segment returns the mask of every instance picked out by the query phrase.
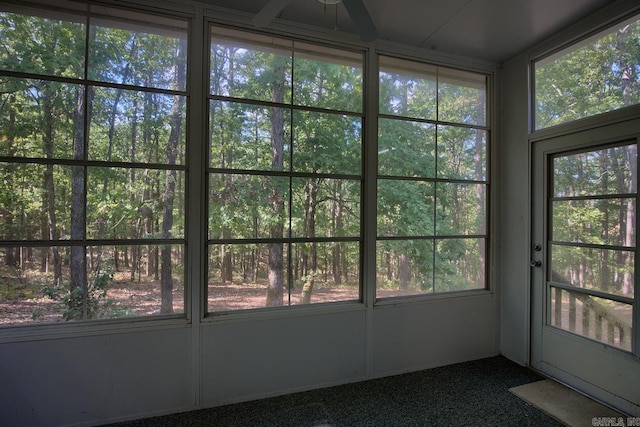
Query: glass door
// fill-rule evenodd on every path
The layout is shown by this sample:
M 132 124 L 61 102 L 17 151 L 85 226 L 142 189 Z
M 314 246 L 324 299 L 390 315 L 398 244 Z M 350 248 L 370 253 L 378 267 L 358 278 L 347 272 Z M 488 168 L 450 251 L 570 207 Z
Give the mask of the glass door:
M 629 126 L 624 124 L 533 142 L 533 177 L 532 181 L 533 211 L 531 264 L 532 270 L 532 365 L 543 372 L 627 412 L 637 412 L 640 399 L 640 362 L 638 356 L 636 213 L 638 197 L 637 186 L 637 136 L 625 133 Z

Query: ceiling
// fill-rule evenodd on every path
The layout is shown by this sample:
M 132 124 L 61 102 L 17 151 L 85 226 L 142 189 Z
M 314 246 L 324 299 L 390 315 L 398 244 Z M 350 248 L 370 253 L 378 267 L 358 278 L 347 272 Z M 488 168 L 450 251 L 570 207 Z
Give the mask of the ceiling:
M 363 0 L 378 30 L 379 39 L 499 63 L 508 59 L 539 41 L 605 5 L 612 0 Z M 291 0 L 278 16 L 277 19 L 333 30 L 337 27 L 338 32 L 358 33 L 343 5 L 325 6 L 317 0 Z M 204 0 L 209 4 L 256 14 L 269 0 Z

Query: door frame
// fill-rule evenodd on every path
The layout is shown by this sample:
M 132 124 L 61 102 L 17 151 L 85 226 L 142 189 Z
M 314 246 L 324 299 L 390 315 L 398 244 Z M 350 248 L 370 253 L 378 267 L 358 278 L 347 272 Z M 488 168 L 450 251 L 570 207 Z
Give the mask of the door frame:
M 530 260 L 539 259 L 542 263 L 541 269 L 532 265 L 529 277 L 530 289 L 529 365 L 544 375 L 551 377 L 600 401 L 633 416 L 640 415 L 640 392 L 640 338 L 639 273 L 638 250 L 635 257 L 634 293 L 635 297 L 633 325 L 632 355 L 546 324 L 548 306 L 546 297 L 547 281 L 548 249 L 547 242 L 549 207 L 547 203 L 549 168 L 548 158 L 553 154 L 597 147 L 624 141 L 640 142 L 640 118 L 617 122 L 529 139 L 530 167 L 530 215 L 529 254 Z M 572 354 L 550 351 L 566 345 L 576 357 L 573 363 L 577 366 L 567 368 L 570 364 L 563 360 Z M 620 387 L 614 386 L 608 390 L 596 384 L 619 384 L 614 381 L 619 381 Z M 534 251 L 534 244 L 542 244 L 542 251 Z M 594 363 L 600 368 L 589 374 Z M 636 231 L 638 223 L 637 211 L 640 206 L 636 206 Z M 585 355 L 589 355 L 590 362 L 586 361 Z M 543 346 L 550 350 L 543 353 Z

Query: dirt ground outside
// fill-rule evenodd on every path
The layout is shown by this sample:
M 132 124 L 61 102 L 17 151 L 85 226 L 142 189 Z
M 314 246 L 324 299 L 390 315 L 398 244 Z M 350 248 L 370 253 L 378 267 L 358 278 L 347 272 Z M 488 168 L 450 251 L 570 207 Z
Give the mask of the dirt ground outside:
M 32 271 L 27 278 L 19 278 L 9 272 L 0 269 L 0 325 L 50 324 L 64 322 L 63 314 L 68 308 L 63 298 L 54 299 L 47 295 L 45 287 L 46 277 Z M 120 272 L 115 274 L 106 288 L 106 295 L 98 297 L 98 311 L 95 319 L 108 319 L 155 316 L 160 314 L 161 301 L 160 280 L 143 276 L 131 281 L 129 272 Z M 210 281 L 207 288 L 208 298 L 207 311 L 211 313 L 264 308 L 266 303 L 267 283 L 244 283 L 240 282 L 224 283 Z M 311 304 L 352 301 L 357 301 L 361 298 L 357 282 L 337 286 L 323 281 L 316 281 L 311 298 Z M 173 298 L 174 314 L 184 313 L 184 285 L 174 283 Z M 283 305 L 300 305 L 302 290 L 299 286 L 288 290 L 284 289 Z M 377 298 L 397 296 L 412 293 L 395 289 L 378 289 Z
M 19 284 L 0 276 L 0 288 L 4 288 L 0 294 L 0 325 L 50 324 L 64 322 L 63 314 L 67 308 L 64 301 L 54 299 L 44 294 L 44 288 L 26 284 Z M 160 314 L 161 301 L 160 282 L 156 280 L 131 281 L 117 275 L 115 279 L 108 287 L 105 296 L 99 298 L 99 310 L 97 319 L 101 319 L 154 316 Z M 266 284 L 224 283 L 208 283 L 208 313 L 223 312 L 266 307 Z M 345 301 L 359 301 L 358 286 L 329 286 L 318 282 L 312 293 L 311 304 Z M 174 286 L 173 299 L 174 313 L 184 313 L 184 286 Z M 283 305 L 300 305 L 301 289 L 292 289 L 290 298 L 285 288 Z

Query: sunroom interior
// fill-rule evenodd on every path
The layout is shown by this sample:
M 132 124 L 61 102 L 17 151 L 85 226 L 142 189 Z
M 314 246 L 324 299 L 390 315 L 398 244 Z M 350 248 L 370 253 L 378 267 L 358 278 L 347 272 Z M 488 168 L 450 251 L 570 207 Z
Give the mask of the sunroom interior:
M 389 1 L 377 0 L 0 0 L 0 382 L 0 419 L 3 425 L 95 425 L 187 411 L 401 374 L 499 355 L 558 381 L 629 416 L 640 417 L 640 320 L 636 241 L 637 145 L 640 134 L 640 6 L 635 0 L 520 0 Z

